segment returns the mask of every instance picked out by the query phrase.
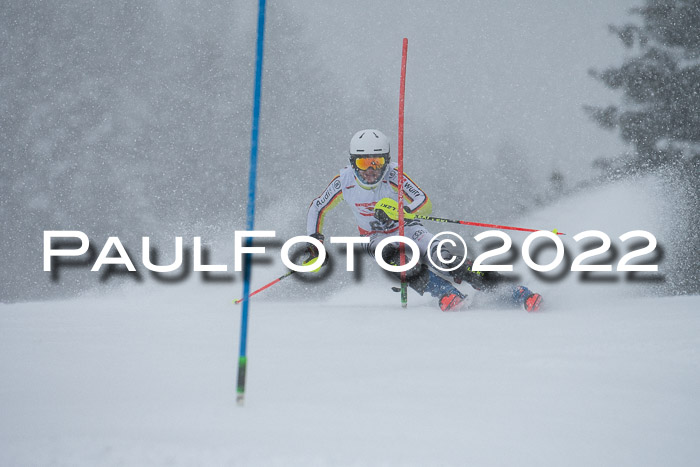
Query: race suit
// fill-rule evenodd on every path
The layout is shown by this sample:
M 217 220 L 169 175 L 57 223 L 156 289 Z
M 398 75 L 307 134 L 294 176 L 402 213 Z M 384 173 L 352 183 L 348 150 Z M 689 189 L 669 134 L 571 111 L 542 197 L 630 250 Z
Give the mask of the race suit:
M 370 242 L 367 246 L 368 252 L 372 255 L 377 244 L 386 237 L 398 235 L 399 226 L 397 221 L 381 222 L 374 217 L 374 206 L 382 198 L 398 199 L 398 169 L 396 163 L 390 163 L 378 185 L 371 189 L 365 188 L 358 184 L 352 167 L 345 167 L 329 184 L 320 196 L 312 201 L 309 207 L 307 219 L 307 234 L 321 233 L 325 216 L 332 209 L 344 200 L 353 213 L 361 236 L 370 236 Z M 433 207 L 426 193 L 408 177 L 404 175 L 404 207 L 406 212 L 424 215 L 429 215 Z M 417 243 L 421 254 L 421 258 L 425 258 L 431 240 L 434 236 L 417 220 L 406 220 L 403 234 Z

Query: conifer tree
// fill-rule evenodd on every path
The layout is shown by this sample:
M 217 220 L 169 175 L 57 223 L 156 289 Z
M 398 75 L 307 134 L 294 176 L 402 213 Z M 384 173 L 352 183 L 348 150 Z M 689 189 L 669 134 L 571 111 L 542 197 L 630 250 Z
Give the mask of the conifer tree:
M 669 188 L 666 196 L 671 197 L 667 214 L 674 233 L 669 238 L 668 277 L 666 290 L 672 293 L 700 293 L 700 275 L 696 267 L 700 262 L 700 152 L 700 0 L 646 0 L 645 5 L 632 10 L 631 14 L 642 22 L 609 27 L 631 53 L 621 66 L 590 72 L 596 78 L 612 89 L 622 91 L 623 97 L 621 104 L 604 107 L 586 107 L 587 111 L 602 127 L 619 130 L 622 138 L 635 148 L 634 154 L 620 165 L 608 164 L 606 169 L 612 172 L 621 168 L 628 173 L 655 173 L 660 175 Z

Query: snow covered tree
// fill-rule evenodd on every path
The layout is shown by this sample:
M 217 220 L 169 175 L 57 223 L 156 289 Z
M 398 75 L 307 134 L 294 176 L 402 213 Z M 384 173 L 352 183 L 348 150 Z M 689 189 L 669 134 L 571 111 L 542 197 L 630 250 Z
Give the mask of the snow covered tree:
M 673 212 L 669 214 L 676 233 L 669 246 L 674 253 L 668 259 L 672 268 L 668 290 L 674 293 L 700 293 L 700 276 L 696 268 L 700 260 L 700 235 L 697 228 L 700 223 L 700 0 L 646 0 L 645 5 L 630 12 L 641 19 L 641 24 L 630 23 L 610 28 L 631 53 L 621 66 L 600 71 L 591 71 L 592 75 L 610 88 L 622 91 L 624 96 L 622 104 L 605 107 L 587 107 L 587 110 L 602 127 L 619 130 L 621 137 L 636 149 L 632 159 L 625 160 L 622 167 L 607 166 L 611 172 L 623 168 L 623 172 L 642 173 L 654 172 L 666 179 Z
M 636 53 L 619 66 L 607 69 L 601 72 L 593 70 L 591 74 L 612 89 L 621 90 L 624 94 L 624 102 L 621 106 L 612 105 L 605 108 L 587 107 L 590 113 L 601 126 L 608 128 L 618 128 L 624 140 L 633 144 L 638 155 L 633 165 L 639 169 L 651 169 L 671 163 L 700 157 L 700 2 L 696 0 L 647 0 L 646 5 L 631 11 L 642 18 L 642 24 L 627 24 L 623 26 L 611 26 L 611 31 L 617 34 L 626 48 Z

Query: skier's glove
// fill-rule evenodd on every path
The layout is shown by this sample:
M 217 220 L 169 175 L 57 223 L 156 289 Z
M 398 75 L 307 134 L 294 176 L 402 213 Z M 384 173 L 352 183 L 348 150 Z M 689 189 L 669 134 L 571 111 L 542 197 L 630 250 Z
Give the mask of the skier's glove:
M 378 226 L 377 230 L 387 230 L 393 227 L 396 221 L 390 218 L 388 214 L 384 210 L 380 209 L 374 209 L 374 218 L 377 220 L 373 223 L 377 228 Z
M 374 212 L 374 216 L 379 222 L 383 224 L 392 222 L 388 215 L 385 211 L 379 209 L 375 209 Z
M 319 252 L 315 245 L 311 244 L 308 244 L 306 253 L 306 257 L 304 261 L 303 260 L 303 265 L 306 266 L 313 264 L 317 261 L 319 256 Z M 318 239 L 323 245 L 324 238 L 323 234 L 317 232 L 310 235 L 313 238 Z M 323 265 L 322 263 L 318 268 L 310 272 L 316 273 L 319 272 Z M 326 255 L 326 260 L 324 263 L 328 261 L 328 255 Z

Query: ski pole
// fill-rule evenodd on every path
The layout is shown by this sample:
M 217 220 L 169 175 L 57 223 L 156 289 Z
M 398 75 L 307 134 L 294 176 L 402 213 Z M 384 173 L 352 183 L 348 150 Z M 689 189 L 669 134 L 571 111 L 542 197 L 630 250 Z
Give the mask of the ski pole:
M 260 288 L 254 291 L 247 296 L 249 298 L 279 282 L 285 278 L 295 273 L 296 271 L 291 270 L 267 284 Z M 242 302 L 246 297 L 244 297 L 234 301 L 234 304 L 238 304 Z
M 437 217 L 419 215 L 411 213 L 404 213 L 404 219 L 421 219 L 439 222 L 450 223 L 498 229 L 532 232 L 536 232 L 543 229 L 532 229 L 508 226 L 484 223 L 471 222 L 460 220 L 455 220 Z M 382 211 L 392 220 L 398 220 L 398 206 L 397 202 L 390 198 L 384 198 L 375 205 L 374 209 Z M 552 232 L 558 235 L 565 235 L 564 233 L 560 232 L 556 229 L 553 229 Z
M 298 271 L 291 270 L 274 280 L 251 293 L 246 297 L 249 298 L 266 289 L 279 282 L 285 278 L 293 274 Z M 315 263 L 318 258 L 317 257 L 312 257 L 302 263 L 305 266 Z M 245 297 L 234 301 L 234 304 L 238 304 L 242 302 Z M 321 265 L 316 269 L 311 272 L 318 272 L 323 265 Z

